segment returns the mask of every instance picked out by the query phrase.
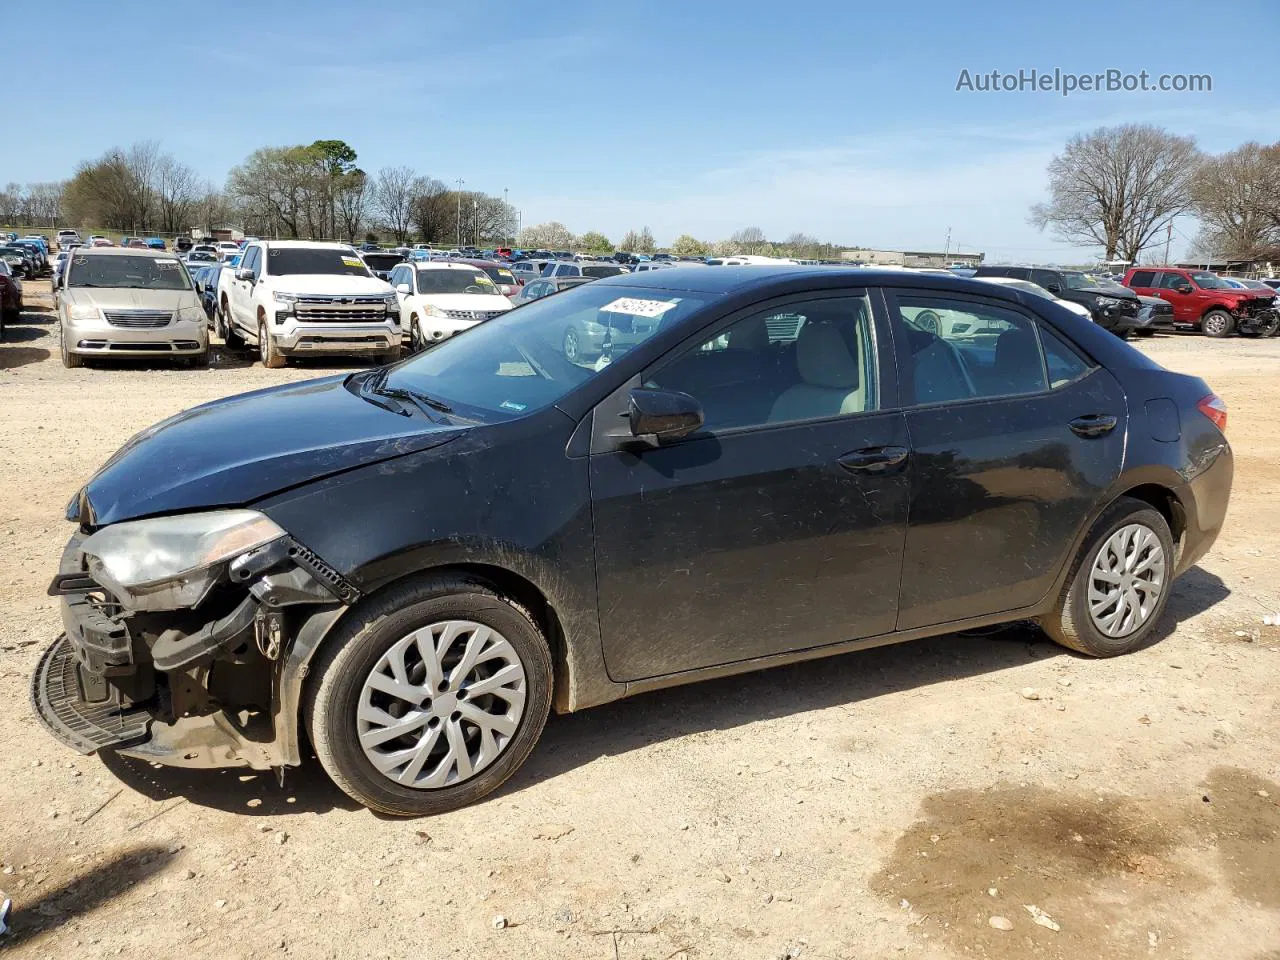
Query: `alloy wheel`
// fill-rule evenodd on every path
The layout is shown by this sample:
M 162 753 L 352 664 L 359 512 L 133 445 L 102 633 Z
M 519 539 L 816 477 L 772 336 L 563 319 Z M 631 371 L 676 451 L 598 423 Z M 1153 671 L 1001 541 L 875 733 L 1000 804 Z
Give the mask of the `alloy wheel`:
M 1148 526 L 1136 523 L 1125 525 L 1115 532 L 1103 543 L 1095 555 L 1090 572 L 1088 587 L 1089 614 L 1096 628 L 1108 637 L 1117 638 L 1129 635 L 1140 628 L 1147 621 L 1159 602 L 1166 585 L 1166 554 L 1159 538 Z
M 422 789 L 449 787 L 472 778 L 495 762 L 512 740 L 523 716 L 527 691 L 526 670 L 512 644 L 493 628 L 471 621 L 451 620 L 424 626 L 393 644 L 374 666 L 361 688 L 356 714 L 357 737 L 365 756 L 381 774 L 400 785 Z
M 1208 317 L 1203 321 L 1204 332 L 1211 336 L 1220 336 L 1226 330 L 1226 322 L 1224 318 L 1215 314 Z
M 577 362 L 579 359 L 579 352 L 578 337 L 576 331 L 571 327 L 565 333 L 563 345 L 563 351 L 565 358 L 571 362 Z

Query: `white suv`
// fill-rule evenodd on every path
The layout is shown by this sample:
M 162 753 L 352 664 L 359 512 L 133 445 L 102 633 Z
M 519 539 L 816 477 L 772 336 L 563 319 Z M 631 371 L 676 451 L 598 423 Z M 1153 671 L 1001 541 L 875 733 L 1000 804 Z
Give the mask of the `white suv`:
M 320 353 L 376 356 L 380 362 L 391 362 L 400 356 L 399 300 L 389 284 L 374 277 L 354 249 L 346 244 L 302 241 L 256 241 L 246 245 L 238 268 L 223 270 L 219 279 L 215 328 L 230 348 L 242 347 L 246 340 L 257 344 L 264 367 L 283 367 L 288 356 Z

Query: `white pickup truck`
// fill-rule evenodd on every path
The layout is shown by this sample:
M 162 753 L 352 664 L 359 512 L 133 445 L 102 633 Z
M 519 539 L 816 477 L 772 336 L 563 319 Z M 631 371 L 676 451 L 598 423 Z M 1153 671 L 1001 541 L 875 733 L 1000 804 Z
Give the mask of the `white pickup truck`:
M 232 349 L 256 342 L 264 367 L 282 367 L 289 356 L 316 354 L 376 355 L 381 363 L 398 359 L 401 347 L 398 298 L 390 285 L 372 275 L 353 247 L 338 243 L 266 240 L 246 244 L 238 267 L 224 269 L 219 277 L 215 330 Z

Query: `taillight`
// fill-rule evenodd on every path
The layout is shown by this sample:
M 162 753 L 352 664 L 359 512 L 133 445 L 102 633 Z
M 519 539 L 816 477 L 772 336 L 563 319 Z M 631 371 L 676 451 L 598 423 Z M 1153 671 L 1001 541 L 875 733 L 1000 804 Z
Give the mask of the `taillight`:
M 1227 427 L 1228 411 L 1227 406 L 1224 401 L 1215 394 L 1210 394 L 1200 400 L 1197 404 L 1197 409 L 1205 416 L 1216 425 L 1221 432 L 1225 433 Z

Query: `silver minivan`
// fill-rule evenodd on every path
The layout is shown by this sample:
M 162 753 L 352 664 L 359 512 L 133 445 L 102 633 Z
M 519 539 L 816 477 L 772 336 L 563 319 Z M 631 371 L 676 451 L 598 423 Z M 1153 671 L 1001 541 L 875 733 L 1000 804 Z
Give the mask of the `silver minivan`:
M 179 358 L 196 367 L 207 363 L 209 346 L 206 318 L 200 298 L 185 266 L 175 254 L 124 248 L 76 248 L 68 258 L 57 280 L 57 307 L 61 330 L 61 354 L 64 367 L 80 367 L 90 357 L 123 358 L 162 357 Z

